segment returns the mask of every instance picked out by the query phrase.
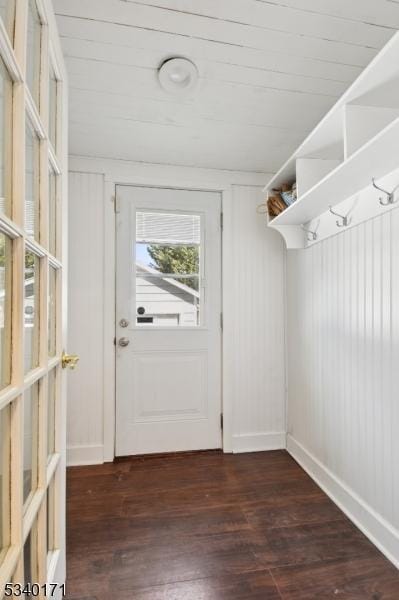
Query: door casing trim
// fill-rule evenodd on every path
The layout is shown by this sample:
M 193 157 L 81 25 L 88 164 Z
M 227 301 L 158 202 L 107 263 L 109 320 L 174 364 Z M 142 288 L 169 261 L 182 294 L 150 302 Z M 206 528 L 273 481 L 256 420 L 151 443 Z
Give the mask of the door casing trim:
M 232 185 L 224 186 L 216 186 L 197 182 L 171 183 L 170 181 L 158 182 L 131 177 L 121 178 L 117 180 L 105 178 L 103 203 L 104 219 L 104 313 L 104 323 L 103 358 L 105 367 L 103 371 L 103 438 L 104 442 L 103 457 L 104 462 L 112 462 L 115 457 L 116 386 L 115 347 L 116 268 L 116 251 L 115 208 L 116 186 L 121 185 L 126 186 L 213 192 L 220 193 L 223 218 L 223 227 L 221 233 L 222 252 L 221 261 L 222 274 L 221 297 L 223 320 L 221 359 L 222 368 L 221 379 L 221 403 L 223 415 L 222 449 L 225 454 L 233 451 L 232 443 L 233 439 L 232 432 L 233 412 L 232 399 L 233 375 L 231 366 L 233 362 L 231 354 L 234 342 L 233 323 L 233 315 L 226 299 L 232 296 L 233 267 L 232 252 L 233 243 L 232 232 Z

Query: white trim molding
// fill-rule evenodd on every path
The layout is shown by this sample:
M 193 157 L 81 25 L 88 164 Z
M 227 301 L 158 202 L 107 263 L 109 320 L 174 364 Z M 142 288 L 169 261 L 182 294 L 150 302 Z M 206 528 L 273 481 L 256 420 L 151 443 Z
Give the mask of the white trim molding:
M 67 450 L 67 466 L 78 466 L 87 465 L 102 464 L 104 461 L 104 449 L 102 445 L 85 445 L 80 446 L 69 446 Z
M 262 433 L 252 433 L 233 435 L 232 442 L 232 447 L 233 453 L 243 453 L 265 451 L 285 449 L 286 447 L 286 436 L 285 432 L 266 432 Z
M 290 435 L 287 435 L 287 450 L 296 461 L 332 500 L 364 534 L 395 566 L 399 569 L 399 531 L 376 512 L 342 481 L 338 478 L 305 448 Z

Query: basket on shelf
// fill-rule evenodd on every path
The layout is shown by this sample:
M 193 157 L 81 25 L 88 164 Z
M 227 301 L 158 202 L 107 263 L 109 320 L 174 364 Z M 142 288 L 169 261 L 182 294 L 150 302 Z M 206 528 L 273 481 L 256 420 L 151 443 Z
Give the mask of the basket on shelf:
M 289 206 L 295 202 L 297 197 L 296 181 L 292 184 L 283 184 L 280 189 L 273 189 L 267 200 L 267 211 L 271 219 L 277 216 L 282 212 Z

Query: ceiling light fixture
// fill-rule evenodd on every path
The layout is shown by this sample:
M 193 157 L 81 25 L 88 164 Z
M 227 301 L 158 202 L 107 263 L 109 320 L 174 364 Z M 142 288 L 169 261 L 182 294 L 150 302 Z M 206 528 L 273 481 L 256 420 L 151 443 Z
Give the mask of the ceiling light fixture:
M 198 71 L 196 65 L 186 58 L 172 58 L 165 61 L 160 67 L 158 71 L 158 75 L 160 83 L 164 90 L 173 94 L 182 94 L 191 91 L 196 87 L 199 77 Z

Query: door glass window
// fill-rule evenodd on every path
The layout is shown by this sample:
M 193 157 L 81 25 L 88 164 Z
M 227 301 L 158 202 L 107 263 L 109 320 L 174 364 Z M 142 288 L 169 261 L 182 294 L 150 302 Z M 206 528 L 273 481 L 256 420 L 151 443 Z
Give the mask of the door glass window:
M 25 203 L 25 229 L 29 237 L 39 240 L 39 184 L 40 180 L 39 171 L 39 153 L 40 141 L 29 122 L 27 120 L 26 133 L 26 180 Z
M 25 354 L 25 373 L 37 367 L 39 363 L 39 319 L 40 315 L 39 308 L 39 270 L 40 258 L 28 249 L 25 254 L 24 309 Z
M 50 554 L 55 550 L 55 513 L 54 490 L 54 477 L 48 486 L 47 493 L 47 553 Z
M 0 390 L 10 384 L 11 374 L 11 294 L 12 272 L 11 263 L 12 241 L 4 234 L 0 232 Z
M 10 206 L 11 168 L 11 154 L 12 114 L 12 83 L 2 60 L 0 58 L 0 211 L 10 216 Z
M 11 41 L 13 41 L 14 19 L 15 0 L 0 0 L 0 16 L 2 19 L 7 32 Z
M 56 277 L 57 275 L 55 267 L 49 266 L 48 293 L 48 353 L 50 357 L 55 356 L 56 352 Z
M 37 106 L 39 106 L 40 80 L 41 42 L 41 29 L 42 27 L 39 14 L 37 9 L 36 0 L 29 0 L 28 5 L 28 20 L 27 43 L 26 66 L 26 78 L 28 86 Z
M 24 427 L 23 460 L 23 496 L 25 505 L 37 487 L 37 471 L 38 449 L 38 400 L 39 384 L 35 383 L 25 392 L 24 397 L 23 409 Z
M 137 326 L 199 326 L 201 319 L 201 219 L 200 215 L 153 211 L 136 211 L 136 241 L 134 250 L 135 272 L 135 317 Z
M 32 534 L 30 533 L 26 539 L 24 547 L 24 582 L 26 586 L 34 581 L 32 570 L 33 555 L 32 548 Z
M 10 405 L 0 410 L 0 503 L 1 507 L 0 514 L 0 564 L 2 563 L 4 555 L 4 551 L 10 544 L 10 481 Z
M 57 252 L 56 246 L 57 242 L 56 230 L 57 222 L 57 175 L 50 166 L 49 175 L 49 193 L 48 216 L 49 221 L 48 223 L 49 239 L 48 248 L 50 252 L 55 257 Z
M 57 106 L 58 84 L 56 76 L 52 65 L 50 65 L 49 76 L 49 138 L 54 150 L 56 151 L 57 137 Z
M 49 460 L 55 451 L 55 413 L 56 391 L 56 370 L 54 369 L 48 373 L 48 385 L 47 404 L 48 408 L 47 413 L 47 455 Z

